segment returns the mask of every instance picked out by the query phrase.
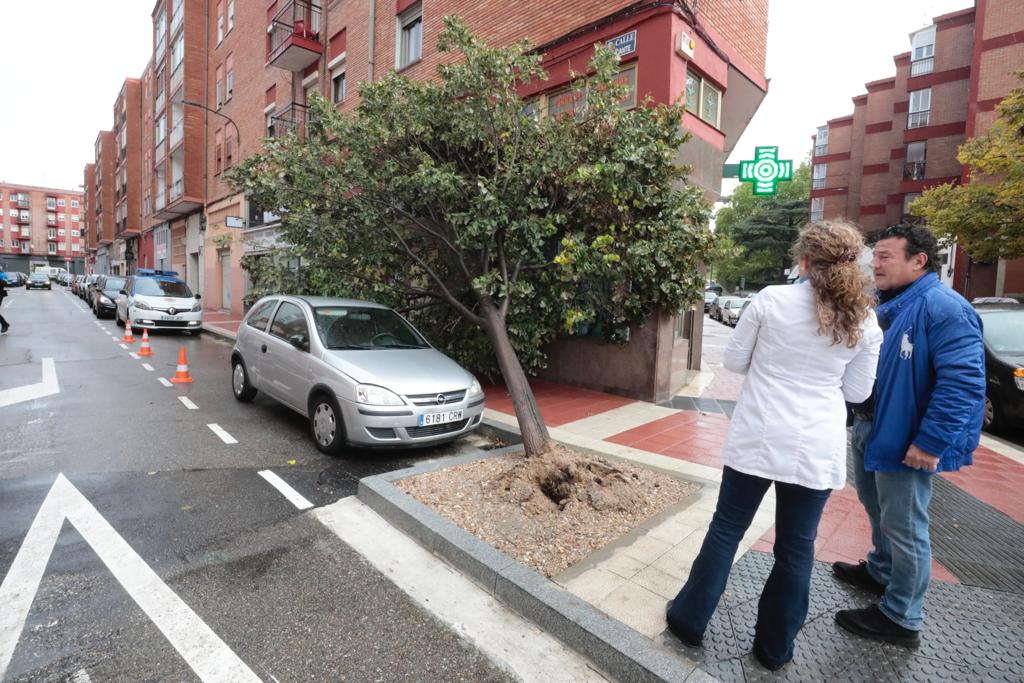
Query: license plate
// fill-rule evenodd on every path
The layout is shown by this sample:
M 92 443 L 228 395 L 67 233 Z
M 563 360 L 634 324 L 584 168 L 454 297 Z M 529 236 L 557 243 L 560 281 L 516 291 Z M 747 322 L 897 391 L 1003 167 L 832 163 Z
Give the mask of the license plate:
M 451 411 L 423 414 L 419 416 L 419 426 L 423 427 L 460 421 L 463 416 L 463 410 Z
M 164 315 L 159 318 L 162 320 L 169 320 L 173 321 L 176 320 L 180 320 L 180 318 L 181 317 L 177 316 Z

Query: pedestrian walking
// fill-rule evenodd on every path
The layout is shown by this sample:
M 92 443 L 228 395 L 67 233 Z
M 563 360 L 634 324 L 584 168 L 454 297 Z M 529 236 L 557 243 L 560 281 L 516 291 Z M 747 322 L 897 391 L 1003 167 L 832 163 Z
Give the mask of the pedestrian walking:
M 4 275 L 0 275 L 0 307 L 2 307 L 3 302 L 7 295 L 6 288 L 7 281 Z M 6 334 L 10 326 L 1 314 L 0 316 L 0 334 Z
M 940 281 L 937 242 L 928 227 L 897 225 L 882 232 L 874 248 L 873 268 L 879 295 L 877 315 L 884 334 L 872 404 L 855 407 L 851 444 L 858 496 L 870 519 L 873 549 L 859 564 L 835 562 L 832 569 L 839 580 L 865 588 L 881 597 L 878 603 L 867 608 L 838 611 L 836 622 L 854 634 L 915 648 L 919 644 L 924 602 L 931 575 L 931 553 L 928 511 L 935 472 L 955 471 L 972 462 L 972 454 L 979 442 L 985 399 L 985 359 L 980 318 L 967 301 Z
M 724 469 L 715 513 L 686 583 L 668 607 L 666 618 L 671 631 L 686 643 L 698 647 L 726 585 L 736 551 L 769 487 L 774 485 L 776 493 L 775 563 L 760 597 L 752 654 L 769 670 L 778 670 L 793 658 L 793 641 L 806 619 L 817 526 L 831 490 L 844 486 L 846 475 L 846 401 L 860 402 L 870 396 L 882 337 L 873 312 L 868 278 L 856 262 L 864 246 L 862 235 L 853 225 L 836 221 L 811 224 L 801 232 L 794 251 L 806 280 L 794 285 L 770 286 L 758 293 L 740 319 L 722 358 L 729 371 L 747 374 L 730 425 L 722 456 Z

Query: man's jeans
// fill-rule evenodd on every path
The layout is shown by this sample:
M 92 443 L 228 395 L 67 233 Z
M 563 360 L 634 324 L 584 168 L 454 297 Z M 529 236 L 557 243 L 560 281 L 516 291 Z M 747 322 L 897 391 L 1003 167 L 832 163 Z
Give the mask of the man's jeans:
M 816 490 L 788 483 L 774 482 L 776 493 L 776 538 L 774 546 L 775 563 L 761 594 L 755 631 L 754 647 L 766 662 L 776 665 L 786 664 L 793 656 L 793 642 L 805 620 L 808 608 L 810 579 L 814 558 L 814 544 L 821 515 L 831 490 Z M 686 583 L 676 597 L 667 618 L 676 629 L 697 639 L 702 637 L 724 590 L 739 543 L 749 526 L 765 494 L 774 481 L 750 475 L 725 467 L 715 513 Z
M 879 604 L 880 610 L 894 622 L 907 629 L 920 630 L 922 625 L 924 598 L 930 581 L 931 559 L 928 514 L 928 506 L 932 495 L 934 474 L 922 471 L 872 472 L 864 470 L 864 448 L 871 431 L 871 422 L 855 419 L 853 424 L 852 451 L 856 486 L 859 498 L 866 510 L 871 524 L 873 549 L 867 556 L 868 573 L 887 588 Z

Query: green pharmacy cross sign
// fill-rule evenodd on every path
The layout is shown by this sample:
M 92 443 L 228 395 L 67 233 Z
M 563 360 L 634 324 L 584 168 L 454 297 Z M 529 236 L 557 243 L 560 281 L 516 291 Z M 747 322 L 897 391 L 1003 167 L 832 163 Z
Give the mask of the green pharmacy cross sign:
M 792 160 L 778 160 L 778 147 L 774 146 L 755 147 L 755 159 L 751 161 L 742 161 L 739 166 L 739 178 L 741 182 L 749 182 L 753 183 L 752 195 L 773 195 L 777 193 L 777 182 L 792 180 L 793 164 Z

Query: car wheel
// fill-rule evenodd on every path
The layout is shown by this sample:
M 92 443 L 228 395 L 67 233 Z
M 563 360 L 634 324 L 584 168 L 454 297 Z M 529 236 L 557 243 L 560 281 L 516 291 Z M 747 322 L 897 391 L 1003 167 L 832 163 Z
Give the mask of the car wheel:
M 232 387 L 235 398 L 240 402 L 246 403 L 250 402 L 255 398 L 257 391 L 250 383 L 244 363 L 240 360 L 235 360 L 233 364 L 232 375 Z
M 340 453 L 345 444 L 345 431 L 339 408 L 333 397 L 326 394 L 318 394 L 311 400 L 309 418 L 311 434 L 316 446 L 320 451 L 329 455 L 336 455 Z
M 120 327 L 122 327 L 126 324 L 121 320 L 118 309 L 115 309 L 115 324 Z
M 998 432 L 1002 425 L 1002 420 L 999 407 L 987 394 L 985 398 L 983 421 L 983 430 L 991 432 Z

